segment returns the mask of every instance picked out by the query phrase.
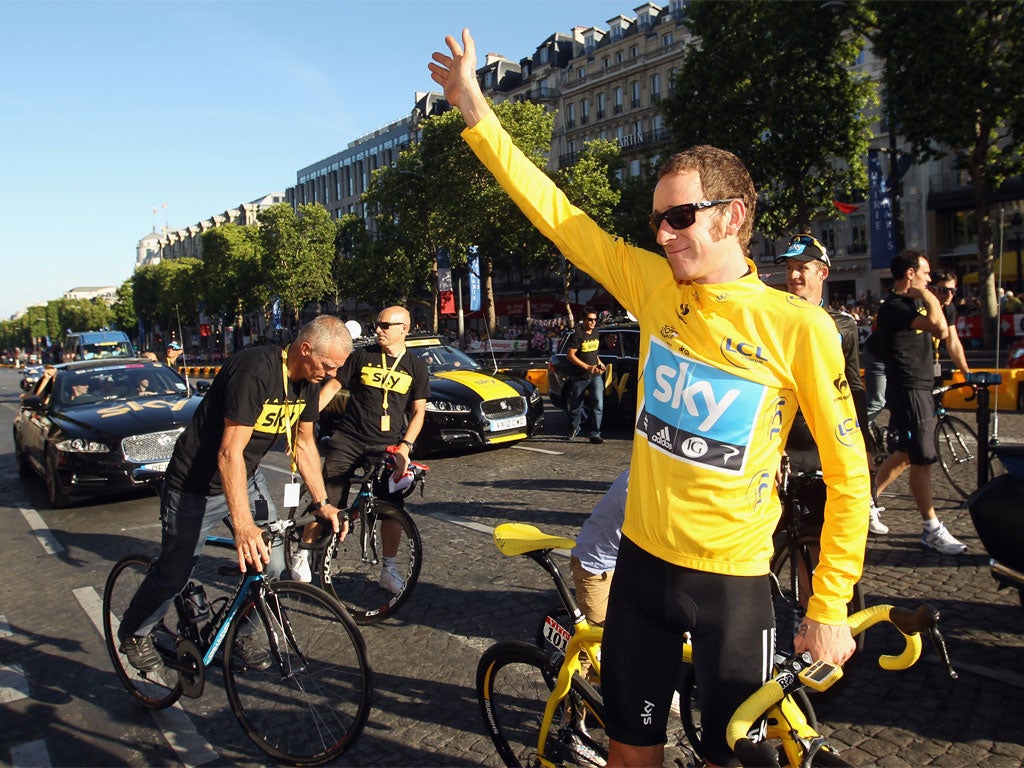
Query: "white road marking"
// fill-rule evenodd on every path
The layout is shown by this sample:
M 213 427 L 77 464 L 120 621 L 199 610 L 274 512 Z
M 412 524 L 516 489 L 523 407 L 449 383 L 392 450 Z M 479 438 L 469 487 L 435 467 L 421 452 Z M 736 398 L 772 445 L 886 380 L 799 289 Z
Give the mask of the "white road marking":
M 52 764 L 46 745 L 45 740 L 36 740 L 24 744 L 16 745 L 11 748 L 11 762 L 12 768 L 51 768 Z
M 59 554 L 64 552 L 64 548 L 57 540 L 36 510 L 29 508 L 19 508 L 19 510 L 32 529 L 33 534 L 45 552 L 50 555 Z
M 0 665 L 0 703 L 9 703 L 29 697 L 30 693 L 27 679 L 22 668 L 17 665 Z
M 519 450 L 530 451 L 550 455 L 564 455 L 564 451 L 558 451 L 517 444 L 510 447 L 515 450 Z
M 0 638 L 4 638 L 13 635 L 5 615 L 0 614 Z
M 160 710 L 150 710 L 169 745 L 174 749 L 182 763 L 187 766 L 197 766 L 206 764 L 219 759 L 219 755 L 204 737 L 198 733 L 194 723 L 179 703 L 175 703 L 171 708 Z M 102 638 L 103 631 L 102 601 L 94 588 L 86 587 L 73 590 L 74 595 Z

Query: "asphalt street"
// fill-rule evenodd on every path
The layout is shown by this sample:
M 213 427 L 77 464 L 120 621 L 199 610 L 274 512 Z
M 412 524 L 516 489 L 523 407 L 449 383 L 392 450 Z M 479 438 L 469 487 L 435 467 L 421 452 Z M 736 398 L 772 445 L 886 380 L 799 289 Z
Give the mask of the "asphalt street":
M 410 602 L 384 624 L 363 628 L 375 677 L 374 707 L 362 739 L 334 764 L 346 766 L 496 766 L 500 763 L 483 729 L 474 692 L 475 669 L 482 650 L 498 639 L 531 639 L 545 610 L 557 601 L 548 577 L 530 560 L 502 557 L 491 541 L 492 527 L 506 521 L 529 522 L 558 535 L 574 535 L 592 506 L 627 463 L 632 441 L 626 425 L 610 426 L 604 445 L 564 440 L 565 418 L 549 409 L 547 434 L 513 447 L 432 459 L 425 495 L 409 499 L 425 545 L 422 575 Z M 19 766 L 264 765 L 267 761 L 238 726 L 225 699 L 220 670 L 212 670 L 204 696 L 156 714 L 134 705 L 115 678 L 95 623 L 104 581 L 113 562 L 131 551 L 154 553 L 159 534 L 157 499 L 151 493 L 89 501 L 59 511 L 48 508 L 40 481 L 17 478 L 9 429 L 0 433 L 0 556 L 6 568 L 0 587 L 0 763 Z M 1021 766 L 1024 761 L 1024 610 L 1016 592 L 997 591 L 969 516 L 938 471 L 934 483 L 940 516 L 969 549 L 963 557 L 943 556 L 919 546 L 920 524 L 903 478 L 884 497 L 889 535 L 869 539 L 864 580 L 868 603 L 889 602 L 912 607 L 924 600 L 938 608 L 959 679 L 950 681 L 930 651 L 911 671 L 882 672 L 874 662 L 880 652 L 894 648 L 897 641 L 883 631 L 869 638 L 864 657 L 849 669 L 838 689 L 814 699 L 821 726 L 854 765 Z M 14 371 L 0 370 L 0 415 L 12 421 L 19 391 Z M 273 452 L 264 464 L 276 495 L 286 479 L 286 457 Z M 1024 415 L 1002 414 L 999 423 L 1003 436 L 1024 438 Z M 199 575 L 210 575 L 224 555 L 206 557 Z

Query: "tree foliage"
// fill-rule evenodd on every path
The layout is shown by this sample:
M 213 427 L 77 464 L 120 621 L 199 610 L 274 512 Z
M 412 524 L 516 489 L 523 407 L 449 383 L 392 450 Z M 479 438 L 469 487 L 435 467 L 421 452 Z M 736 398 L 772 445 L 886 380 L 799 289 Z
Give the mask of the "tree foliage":
M 242 226 L 229 223 L 203 233 L 202 238 L 203 260 L 203 298 L 206 313 L 225 315 L 232 318 L 236 326 L 243 326 L 243 315 L 249 311 L 262 310 L 265 314 L 269 296 L 267 282 L 263 277 L 258 232 L 255 226 Z
M 950 156 L 954 167 L 969 174 L 974 200 L 986 344 L 995 343 L 997 304 L 992 270 L 994 241 L 993 194 L 1007 178 L 1024 173 L 1024 155 L 1018 139 L 1024 135 L 1024 4 L 991 0 L 963 3 L 919 1 L 873 3 L 879 25 L 872 37 L 876 53 L 885 59 L 883 80 L 896 133 L 906 138 L 917 161 Z
M 795 230 L 807 231 L 814 217 L 836 215 L 831 201 L 838 196 L 846 199 L 867 186 L 864 158 L 870 139 L 870 121 L 865 112 L 875 101 L 873 84 L 852 68 L 859 50 L 842 20 L 820 11 L 817 3 L 752 0 L 724 3 L 711 0 L 694 0 L 687 9 L 687 26 L 695 36 L 674 79 L 674 91 L 661 105 L 678 150 L 697 144 L 711 144 L 733 152 L 745 163 L 759 192 L 756 229 L 776 237 Z

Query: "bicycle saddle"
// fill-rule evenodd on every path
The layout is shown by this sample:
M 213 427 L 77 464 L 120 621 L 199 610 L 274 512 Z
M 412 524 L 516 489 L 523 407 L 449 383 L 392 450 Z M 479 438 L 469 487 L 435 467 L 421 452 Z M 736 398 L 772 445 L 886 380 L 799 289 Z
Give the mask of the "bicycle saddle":
M 522 523 L 506 523 L 496 527 L 493 534 L 495 543 L 499 550 L 505 555 L 514 556 L 540 550 L 559 549 L 571 550 L 575 545 L 575 539 L 549 535 L 544 533 L 534 526 Z

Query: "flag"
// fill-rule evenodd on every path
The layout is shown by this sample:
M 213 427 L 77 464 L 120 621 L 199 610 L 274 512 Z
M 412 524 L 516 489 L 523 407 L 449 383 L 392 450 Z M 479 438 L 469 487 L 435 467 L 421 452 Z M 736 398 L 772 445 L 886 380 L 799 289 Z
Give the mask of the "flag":
M 481 293 L 480 264 L 477 246 L 471 246 L 468 250 L 470 305 L 470 311 L 475 312 L 481 310 Z
M 870 222 L 871 269 L 884 269 L 889 267 L 896 251 L 893 221 L 892 198 L 881 170 L 878 149 L 870 149 L 868 159 Z
M 442 247 L 438 249 L 436 256 L 438 283 L 438 295 L 440 306 L 440 313 L 445 314 L 455 314 L 455 305 L 452 279 L 450 254 L 447 248 Z
M 841 213 L 848 215 L 857 210 L 861 204 L 856 204 L 846 203 L 835 200 L 831 202 Z
M 168 203 L 167 202 L 163 202 L 165 203 L 162 203 L 161 208 L 166 208 L 168 207 Z

